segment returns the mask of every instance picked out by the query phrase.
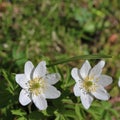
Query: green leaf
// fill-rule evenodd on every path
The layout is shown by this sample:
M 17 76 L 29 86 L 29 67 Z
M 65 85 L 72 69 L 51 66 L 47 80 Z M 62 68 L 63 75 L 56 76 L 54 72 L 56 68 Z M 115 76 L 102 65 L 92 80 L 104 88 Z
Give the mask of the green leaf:
M 11 110 L 11 111 L 13 115 L 22 116 L 26 115 L 26 112 L 20 109 L 16 110 Z
M 17 120 L 26 120 L 28 119 L 24 117 L 21 117 L 17 118 Z
M 116 86 L 114 86 L 110 92 L 110 94 L 113 98 L 114 97 L 119 95 L 119 88 Z
M 104 109 L 96 108 L 92 108 L 91 110 L 91 107 L 88 111 L 88 112 L 90 115 L 92 119 L 96 120 L 100 120 L 103 110 Z
M 83 112 L 82 109 L 81 109 L 79 104 L 76 104 L 75 107 L 75 112 L 79 120 L 84 120 L 86 118 L 83 117 L 82 112 Z
M 38 111 L 36 111 L 32 112 L 29 116 L 29 120 L 41 120 L 45 119 L 44 115 L 42 113 Z
M 66 120 L 64 116 L 62 114 L 58 113 L 57 118 L 56 116 L 55 120 Z
M 56 120 L 60 120 L 60 115 L 57 115 L 55 119 Z
M 49 67 L 55 65 L 66 63 L 77 60 L 84 59 L 82 60 L 91 59 L 99 59 L 106 58 L 110 58 L 113 56 L 107 55 L 80 55 L 82 56 L 77 56 L 66 59 L 63 60 L 63 59 L 56 60 L 56 62 L 49 64 L 46 66 Z
M 71 79 L 70 80 L 65 86 L 65 87 L 69 87 L 74 85 L 75 83 L 75 81 Z
M 54 115 L 54 113 L 56 109 L 54 106 L 48 106 L 48 108 L 46 110 L 46 115 L 44 112 L 44 115 L 49 116 Z
M 77 119 L 76 114 L 75 116 L 75 111 L 71 110 L 68 110 L 63 113 L 64 116 L 72 118 Z
M 67 105 L 66 103 L 65 108 L 72 109 L 74 110 L 74 105 L 68 104 Z
M 9 86 L 5 84 L 8 83 L 3 79 L 0 80 L 0 86 L 1 84 L 0 89 L 0 99 L 1 97 L 0 102 L 0 108 L 2 108 L 8 106 L 10 103 L 11 98 L 13 97 L 9 91 L 7 90 Z
M 118 111 L 112 108 L 108 110 L 114 115 L 112 116 L 115 116 L 117 120 L 119 116 L 119 115 Z
M 94 33 L 95 31 L 95 24 L 93 22 L 89 21 L 84 25 L 83 31 L 84 30 L 85 32 Z
M 104 113 L 104 118 L 102 119 L 107 120 L 112 120 L 112 116 L 111 115 L 107 110 L 105 114 Z
M 13 87 L 12 83 L 9 78 L 5 70 L 3 68 L 2 71 L 4 77 L 8 84 L 9 88 L 8 91 L 9 89 L 10 93 L 14 94 L 14 85 Z
M 88 112 L 90 114 L 91 118 L 92 119 L 97 120 L 101 120 L 101 115 L 102 115 L 104 111 L 104 108 L 97 100 L 93 102 L 91 106 L 86 112 Z
M 73 101 L 70 99 L 62 99 L 62 102 L 65 103 L 69 104 L 73 104 Z
M 19 46 L 15 46 L 12 50 L 12 52 L 13 60 L 17 63 L 15 64 L 20 65 L 24 63 L 25 63 L 26 59 L 27 61 L 25 53 L 27 52 L 21 52 L 18 47 Z
M 69 68 L 67 68 L 66 71 L 66 76 L 65 80 L 62 81 L 64 82 L 63 85 L 65 87 L 66 87 L 70 81 L 70 77 L 71 75 L 70 74 L 71 72 Z

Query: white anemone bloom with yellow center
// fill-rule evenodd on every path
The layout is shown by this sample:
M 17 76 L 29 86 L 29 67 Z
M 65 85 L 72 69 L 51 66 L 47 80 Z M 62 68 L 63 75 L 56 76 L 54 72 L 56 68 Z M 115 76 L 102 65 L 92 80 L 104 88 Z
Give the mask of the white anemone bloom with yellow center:
M 50 99 L 54 99 L 59 97 L 61 93 L 53 86 L 56 83 L 60 80 L 60 76 L 59 73 L 48 74 L 47 71 L 46 67 L 46 63 L 45 61 L 41 61 L 37 66 L 35 69 L 34 66 L 31 61 L 27 61 L 25 64 L 24 69 L 24 74 L 16 74 L 16 78 L 15 76 L 16 81 L 22 88 L 22 89 L 19 96 L 19 102 L 24 106 L 28 104 L 33 101 L 33 102 L 39 110 L 44 110 L 46 109 L 48 105 L 47 104 L 46 98 Z
M 109 95 L 105 89 L 104 87 L 105 87 L 112 83 L 112 78 L 109 76 L 101 74 L 103 68 L 105 64 L 105 62 L 103 60 L 101 61 L 96 65 L 92 68 L 91 67 L 90 62 L 86 60 L 82 66 L 81 69 L 75 68 L 72 69 L 71 74 L 73 78 L 74 80 L 75 78 L 76 83 L 73 89 L 73 91 L 75 95 L 76 96 L 80 96 L 82 104 L 87 110 L 90 106 L 94 98 L 95 97 L 100 100 L 108 100 L 110 96 Z

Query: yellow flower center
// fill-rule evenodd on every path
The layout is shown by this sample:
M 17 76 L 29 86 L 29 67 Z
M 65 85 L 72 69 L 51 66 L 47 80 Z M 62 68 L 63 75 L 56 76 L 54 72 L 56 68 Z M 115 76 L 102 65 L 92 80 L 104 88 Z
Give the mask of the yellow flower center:
M 32 94 L 37 95 L 42 93 L 45 87 L 45 82 L 43 78 L 34 78 L 34 79 L 29 81 L 29 89 Z
M 83 82 L 83 84 L 82 84 L 84 89 L 88 92 L 92 92 L 96 91 L 96 86 L 97 86 L 93 81 L 94 77 L 86 77 Z

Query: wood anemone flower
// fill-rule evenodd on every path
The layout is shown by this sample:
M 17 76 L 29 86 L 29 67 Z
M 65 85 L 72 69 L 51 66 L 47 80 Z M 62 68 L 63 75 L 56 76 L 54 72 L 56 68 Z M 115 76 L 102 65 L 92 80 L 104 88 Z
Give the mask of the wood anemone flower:
M 102 72 L 102 70 L 105 64 L 105 61 L 101 61 L 96 65 L 92 68 L 91 67 L 91 66 L 88 60 L 86 60 L 82 66 L 81 69 L 75 68 L 72 69 L 71 74 L 73 78 L 76 82 L 75 87 L 74 85 L 73 91 L 75 95 L 76 96 L 80 96 L 82 104 L 87 110 L 90 106 L 94 98 L 94 97 L 100 100 L 108 100 L 110 96 L 107 92 L 104 87 L 105 87 L 112 83 L 112 81 L 113 81 L 111 77 L 106 75 L 101 74 Z
M 56 83 L 60 80 L 60 76 L 59 73 L 48 74 L 46 66 L 46 62 L 44 61 L 42 61 L 37 65 L 36 69 L 30 60 L 25 63 L 24 70 L 24 74 L 16 74 L 16 78 L 15 76 L 16 81 L 22 88 L 22 89 L 19 96 L 19 102 L 24 106 L 28 104 L 32 101 L 39 110 L 44 110 L 48 107 L 46 98 L 50 99 L 54 99 L 59 97 L 61 93 L 53 86 Z

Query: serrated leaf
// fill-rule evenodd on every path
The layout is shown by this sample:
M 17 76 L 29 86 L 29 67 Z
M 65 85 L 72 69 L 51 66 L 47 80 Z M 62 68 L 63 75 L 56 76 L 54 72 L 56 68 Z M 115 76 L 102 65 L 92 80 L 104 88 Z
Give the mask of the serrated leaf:
M 91 107 L 86 111 L 91 115 L 92 119 L 96 120 L 100 120 L 101 118 L 102 113 L 104 112 L 104 108 L 100 106 L 100 104 L 96 102 L 94 103 L 93 103 Z
M 75 112 L 79 120 L 84 120 L 86 118 L 83 118 L 81 110 L 83 109 L 81 109 L 79 104 L 76 104 L 75 107 Z
M 14 89 L 14 88 L 11 81 L 10 80 L 5 70 L 3 68 L 2 71 L 4 77 L 8 84 L 8 88 L 9 86 L 11 90 L 10 93 L 11 91 L 13 95 L 14 91 L 13 93 Z
M 68 110 L 64 112 L 64 116 L 65 116 L 76 119 L 77 118 L 75 114 L 75 111 L 71 110 Z

